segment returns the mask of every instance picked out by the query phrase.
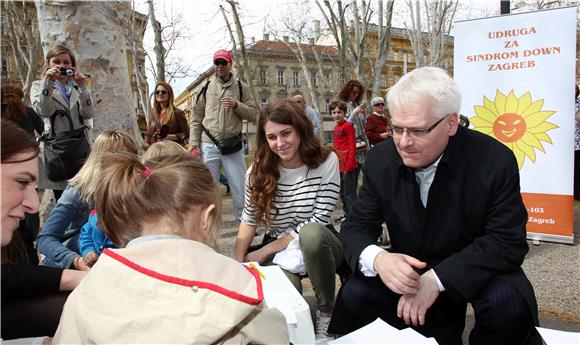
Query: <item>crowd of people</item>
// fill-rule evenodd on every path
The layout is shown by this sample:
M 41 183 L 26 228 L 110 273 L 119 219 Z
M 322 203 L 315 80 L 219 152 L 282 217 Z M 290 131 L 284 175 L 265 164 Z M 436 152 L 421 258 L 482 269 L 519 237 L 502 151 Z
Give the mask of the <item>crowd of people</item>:
M 442 69 L 424 66 L 404 75 L 388 92 L 386 98 L 374 94 L 368 106 L 362 81 L 348 80 L 328 108 L 335 123 L 332 149 L 322 144 L 319 117 L 301 95 L 267 104 L 258 112 L 248 86 L 232 73 L 233 59 L 231 52 L 219 49 L 213 56 L 215 74 L 195 96 L 190 123 L 175 105 L 172 87 L 163 81 L 155 86 L 151 119 L 142 148 L 128 132 L 107 129 L 92 140 L 91 121 L 94 115 L 90 91 L 70 49 L 58 45 L 47 54 L 44 76 L 33 84 L 30 109 L 25 107 L 17 88 L 2 87 L 2 339 L 31 338 L 29 343 L 250 343 L 273 344 L 290 343 L 286 321 L 281 312 L 265 305 L 260 272 L 241 263 L 248 262 L 279 266 L 296 289 L 302 293 L 302 279 L 309 278 L 315 293 L 317 309 L 313 311 L 317 343 L 355 330 L 379 318 L 400 329 L 410 327 L 442 344 L 462 344 L 466 305 L 472 303 L 477 321 L 470 337 L 470 344 L 542 344 L 534 326 L 539 323 L 533 289 L 520 267 L 527 252 L 526 211 L 519 192 L 519 175 L 514 154 L 494 139 L 459 125 L 460 91 L 451 77 Z M 48 180 L 45 151 L 52 148 L 46 140 L 38 147 L 34 138 L 47 133 L 64 136 L 77 128 L 85 132 L 92 149 L 75 175 L 61 181 Z M 221 223 L 220 177 L 222 169 L 230 188 L 238 230 L 233 259 L 216 251 Z M 241 121 L 256 121 L 256 143 L 250 167 L 246 169 Z M 39 231 L 37 189 L 55 191 L 56 204 Z M 330 218 L 340 197 L 344 209 L 338 232 Z M 392 241 L 387 249 L 378 243 L 385 224 Z M 250 244 L 263 228 L 264 236 L 259 246 Z M 341 289 L 335 292 L 337 272 L 341 279 Z

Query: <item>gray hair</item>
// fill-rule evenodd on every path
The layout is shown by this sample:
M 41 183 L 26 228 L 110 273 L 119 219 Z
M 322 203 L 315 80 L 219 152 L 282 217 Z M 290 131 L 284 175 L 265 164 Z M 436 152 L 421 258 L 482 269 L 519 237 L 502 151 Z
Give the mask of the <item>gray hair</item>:
M 395 107 L 399 108 L 403 105 L 419 101 L 427 96 L 434 101 L 435 113 L 437 117 L 441 118 L 452 113 L 459 113 L 461 105 L 461 93 L 458 86 L 445 70 L 435 67 L 420 67 L 406 74 L 393 86 L 388 91 L 387 96 L 387 101 L 389 112 Z

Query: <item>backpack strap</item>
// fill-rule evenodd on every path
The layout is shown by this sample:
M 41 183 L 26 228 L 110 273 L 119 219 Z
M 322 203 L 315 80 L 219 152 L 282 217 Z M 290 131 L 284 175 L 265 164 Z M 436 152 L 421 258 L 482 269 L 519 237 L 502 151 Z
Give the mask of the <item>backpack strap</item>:
M 196 101 L 196 105 L 199 100 L 199 99 L 203 94 L 204 100 L 209 85 L 211 80 L 208 80 L 205 85 L 200 91 L 197 96 Z
M 198 102 L 200 97 L 203 96 L 205 100 L 207 90 L 211 80 L 208 80 L 202 89 L 201 89 L 196 98 L 196 103 Z M 237 78 L 237 81 L 239 92 L 240 97 L 239 101 L 242 102 L 243 98 L 243 91 L 241 79 Z
M 210 139 L 218 148 L 220 147 L 220 143 L 219 142 L 209 131 L 205 126 L 201 125 L 201 127 L 203 131 Z

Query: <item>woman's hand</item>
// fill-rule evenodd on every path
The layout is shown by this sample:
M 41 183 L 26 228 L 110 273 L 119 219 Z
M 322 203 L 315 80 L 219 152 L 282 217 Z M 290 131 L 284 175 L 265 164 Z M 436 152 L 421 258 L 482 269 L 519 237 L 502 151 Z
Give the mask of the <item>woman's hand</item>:
M 55 80 L 59 79 L 61 75 L 60 68 L 56 67 L 52 67 L 54 68 L 50 68 L 45 72 L 45 76 L 54 81 Z
M 81 87 L 85 85 L 86 76 L 81 73 L 79 73 L 81 72 L 77 69 L 74 70 L 73 80 Z
M 366 103 L 362 103 L 362 104 L 358 106 L 354 109 L 352 113 L 353 115 L 359 113 L 365 114 L 366 110 Z
M 79 256 L 74 259 L 73 264 L 75 269 L 81 271 L 89 271 L 90 269 L 90 267 L 86 265 L 82 257 Z
M 83 260 L 85 264 L 89 267 L 92 267 L 97 261 L 99 257 L 100 256 L 96 253 L 97 252 L 91 251 L 83 257 Z

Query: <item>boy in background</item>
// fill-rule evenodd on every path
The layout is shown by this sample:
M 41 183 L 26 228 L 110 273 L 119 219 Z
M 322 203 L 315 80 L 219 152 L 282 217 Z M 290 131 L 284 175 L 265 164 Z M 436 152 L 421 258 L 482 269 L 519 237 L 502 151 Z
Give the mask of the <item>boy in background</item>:
M 356 158 L 356 139 L 354 126 L 345 119 L 347 108 L 346 104 L 341 101 L 335 101 L 330 104 L 330 109 L 332 117 L 336 124 L 334 128 L 333 141 L 333 147 L 339 159 L 339 165 L 341 180 L 340 196 L 343 204 L 343 209 L 344 215 L 337 221 L 341 222 L 345 220 L 356 199 L 356 190 L 357 182 L 355 177 L 354 170 L 359 167 Z

